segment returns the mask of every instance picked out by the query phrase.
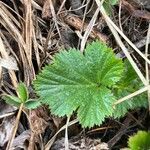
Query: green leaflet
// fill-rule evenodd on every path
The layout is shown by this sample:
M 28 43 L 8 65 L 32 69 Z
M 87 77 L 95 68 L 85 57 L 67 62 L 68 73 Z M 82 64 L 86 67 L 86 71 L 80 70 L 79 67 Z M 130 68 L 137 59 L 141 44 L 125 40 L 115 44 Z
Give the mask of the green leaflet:
M 53 63 L 45 67 L 41 73 L 37 76 L 37 80 L 34 81 L 34 86 L 36 91 L 40 97 L 42 103 L 48 104 L 50 108 L 52 113 L 59 116 L 63 116 L 65 115 L 70 116 L 73 112 L 73 111 L 77 110 L 77 115 L 79 120 L 83 127 L 90 127 L 101 124 L 104 119 L 109 116 L 113 113 L 112 105 L 115 100 L 115 98 L 110 88 L 114 86 L 120 79 L 123 72 L 123 64 L 120 59 L 116 58 L 111 48 L 109 48 L 104 44 L 103 44 L 98 41 L 88 44 L 85 50 L 84 55 L 75 49 L 71 49 L 68 51 L 62 51 L 54 56 Z
M 21 103 L 21 100 L 17 97 L 15 96 L 5 95 L 2 97 L 3 101 L 4 99 L 7 104 L 12 105 L 16 107 L 19 107 Z
M 113 6 L 117 4 L 118 2 L 118 0 L 105 0 L 103 4 L 104 7 L 106 11 L 109 15 L 112 15 L 112 12 Z
M 10 105 L 12 105 L 16 107 L 19 107 L 23 102 L 25 108 L 26 107 L 28 109 L 34 109 L 40 106 L 41 104 L 39 100 L 37 100 L 29 99 L 29 94 L 27 88 L 25 84 L 21 82 L 22 83 L 19 83 L 16 92 L 17 90 L 18 96 L 17 98 L 17 96 L 7 95 L 3 95 L 2 99 L 5 100 L 6 103 Z
M 150 150 L 150 132 L 142 131 L 138 131 L 138 133 L 133 136 L 130 137 L 128 143 L 128 147 L 129 145 L 130 150 Z
M 112 5 L 116 5 L 118 2 L 118 0 L 104 0 L 108 2 L 106 3 L 110 3 Z
M 17 88 L 18 95 L 19 97 L 23 103 L 26 102 L 29 96 L 27 88 L 25 84 L 23 83 L 19 83 L 18 87 Z
M 136 73 L 128 61 L 125 61 L 124 64 L 125 67 L 124 71 L 123 76 L 119 82 L 116 85 L 117 88 L 113 90 L 115 96 L 119 99 L 132 93 L 140 89 L 143 85 L 139 78 L 138 77 Z M 131 109 L 139 108 L 143 107 L 147 108 L 148 107 L 147 92 L 143 93 L 130 99 L 123 102 L 117 105 L 113 115 L 115 118 L 119 118 L 122 117 Z
M 27 109 L 35 109 L 40 106 L 41 106 L 41 105 L 40 101 L 31 99 L 29 99 L 29 101 L 28 99 L 24 105 Z

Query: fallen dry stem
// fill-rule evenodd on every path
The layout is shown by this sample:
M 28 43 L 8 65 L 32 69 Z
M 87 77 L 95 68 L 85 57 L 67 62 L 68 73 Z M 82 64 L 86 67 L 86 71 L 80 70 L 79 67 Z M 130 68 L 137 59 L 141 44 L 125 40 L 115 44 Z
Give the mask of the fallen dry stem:
M 23 107 L 24 104 L 22 103 L 20 106 L 16 119 L 16 123 L 14 127 L 13 132 L 11 136 L 9 141 L 8 142 L 6 149 L 7 150 L 11 150 L 12 148 L 13 141 L 15 137 L 17 129 L 18 129 L 19 122 L 21 114 Z
M 117 105 L 129 99 L 142 93 L 149 90 L 150 89 L 150 85 L 149 85 L 147 86 L 146 86 L 142 88 L 139 90 L 137 90 L 137 91 L 122 98 L 116 101 L 113 106 L 115 107 L 115 105 Z
M 81 30 L 83 27 L 83 31 L 86 31 L 88 25 L 87 23 L 83 23 L 83 21 L 78 17 L 74 15 L 69 14 L 65 17 L 64 18 L 66 23 L 73 27 L 77 30 Z M 103 42 L 106 43 L 106 42 L 108 38 L 107 36 L 103 34 L 96 30 L 97 29 L 93 27 L 91 33 L 90 31 L 90 35 L 89 36 L 93 39 L 98 39 Z
M 1 55 L 4 59 L 8 59 L 9 57 L 7 53 L 4 45 L 1 37 L 0 38 L 0 51 Z M 18 82 L 14 71 L 10 70 L 8 70 L 10 77 L 12 81 L 13 86 L 16 88 L 18 86 Z
M 110 20 L 110 19 L 106 13 L 104 8 L 102 7 L 104 6 L 101 6 L 99 1 L 97 0 L 95 0 L 97 4 L 99 7 L 100 11 L 101 11 L 106 22 L 110 29 L 116 40 L 116 41 L 123 51 L 131 64 L 134 69 L 139 77 L 145 86 L 146 84 L 147 86 L 147 82 L 145 78 L 139 69 L 134 61 L 130 55 L 130 54 L 125 46 L 121 40 L 118 34 L 116 29 L 111 25 Z
M 51 147 L 56 137 L 59 133 L 65 129 L 66 129 L 66 125 L 65 125 L 59 129 L 54 136 L 50 139 L 46 145 L 45 144 L 44 150 L 49 150 Z M 78 119 L 74 119 L 76 120 L 71 121 L 68 123 L 68 127 L 78 122 Z
M 100 5 L 100 1 L 99 0 L 95 0 L 97 4 L 98 8 L 99 6 L 100 11 L 105 19 L 107 23 L 108 23 L 122 36 L 128 43 L 141 57 L 149 64 L 150 64 L 150 60 L 135 46 L 129 39 L 117 26 L 116 24 L 115 26 L 115 24 L 106 13 L 105 8 L 104 10 L 103 6 Z
M 88 38 L 92 30 L 98 15 L 99 11 L 98 7 L 94 14 L 91 20 L 86 29 L 81 42 L 81 46 L 80 51 L 83 52 Z
M 69 146 L 68 135 L 68 126 L 70 118 L 70 117 L 71 116 L 67 117 L 66 127 L 65 132 L 65 150 L 69 150 Z
M 149 25 L 148 29 L 146 42 L 145 51 L 145 56 L 148 57 L 148 52 L 150 37 L 150 22 Z M 145 66 L 146 74 L 147 86 L 149 83 L 149 67 L 148 69 L 149 65 L 146 61 L 145 63 Z M 147 91 L 148 96 L 149 108 L 149 112 L 150 110 L 150 90 Z

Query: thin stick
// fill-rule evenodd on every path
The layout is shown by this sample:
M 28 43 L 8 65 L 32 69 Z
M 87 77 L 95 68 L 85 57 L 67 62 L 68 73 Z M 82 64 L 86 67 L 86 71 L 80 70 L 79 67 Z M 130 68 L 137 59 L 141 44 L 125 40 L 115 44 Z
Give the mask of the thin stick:
M 6 114 L 0 115 L 0 119 L 13 115 L 15 112 L 11 112 Z
M 67 117 L 66 127 L 65 132 L 65 150 L 69 150 L 69 146 L 68 137 L 68 128 L 70 117 Z
M 84 34 L 81 42 L 81 46 L 80 51 L 83 52 L 85 47 L 86 42 L 91 32 L 97 18 L 99 12 L 99 8 L 97 8 L 89 24 L 88 25 Z M 100 5 L 102 5 L 104 1 L 105 0 L 102 0 L 100 3 Z
M 122 32 L 123 32 L 123 30 L 121 22 L 121 11 L 122 1 L 120 1 L 119 4 L 119 26 Z
M 14 127 L 13 132 L 11 135 L 10 139 L 7 145 L 6 150 L 10 150 L 12 147 L 13 141 L 15 137 L 17 129 L 18 129 L 19 122 L 21 114 L 23 107 L 24 104 L 22 103 L 20 106 L 16 119 L 16 123 Z
M 66 128 L 66 125 L 65 125 L 59 129 L 54 136 L 50 139 L 46 145 L 45 144 L 44 150 L 49 150 L 51 147 L 56 137 L 60 132 Z M 69 122 L 68 126 L 70 126 L 78 122 L 78 119 L 76 119 L 74 120 L 70 122 Z
M 63 0 L 59 9 L 57 13 L 58 16 L 64 6 L 66 1 L 67 0 Z
M 145 51 L 145 56 L 148 57 L 148 50 L 150 38 L 150 22 L 149 25 L 148 29 L 146 42 Z M 145 62 L 146 75 L 147 85 L 149 84 L 149 71 L 148 66 L 149 66 L 147 62 Z M 147 91 L 148 96 L 149 108 L 149 112 L 150 110 L 150 90 Z
M 100 2 L 97 0 L 95 0 L 98 6 L 101 6 L 101 7 L 98 8 L 102 11 L 106 22 L 112 32 L 112 33 L 114 36 L 116 40 L 116 41 L 119 45 L 125 54 L 132 66 L 141 80 L 146 87 L 147 83 L 147 82 L 145 78 L 139 69 L 134 61 L 130 55 L 130 54 L 125 46 L 121 40 L 116 30 L 110 23 L 108 19 L 108 17 L 103 7 L 103 6 L 100 5 Z
M 105 19 L 106 21 L 107 19 L 107 23 L 108 21 L 110 25 L 124 38 L 135 51 L 149 64 L 150 64 L 150 60 L 135 46 L 129 39 L 117 26 L 117 25 L 114 24 L 114 23 L 106 13 L 103 7 L 103 6 L 100 5 L 100 1 L 99 0 L 95 0 L 100 10 L 100 11 Z
M 113 106 L 115 107 L 115 105 L 119 105 L 118 104 L 123 102 L 129 99 L 142 93 L 150 89 L 150 85 L 149 85 L 147 86 L 146 86 L 135 92 L 120 99 L 115 102 Z
M 49 0 L 50 7 L 53 19 L 54 22 L 57 30 L 60 38 L 62 42 L 62 37 L 59 29 L 56 15 L 54 7 L 52 0 Z

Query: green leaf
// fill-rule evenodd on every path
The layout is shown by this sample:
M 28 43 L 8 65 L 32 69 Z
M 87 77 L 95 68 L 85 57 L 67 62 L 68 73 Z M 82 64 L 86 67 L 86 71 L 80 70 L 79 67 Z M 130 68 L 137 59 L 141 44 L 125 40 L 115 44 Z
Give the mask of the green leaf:
M 106 11 L 110 16 L 112 13 L 113 6 L 117 4 L 118 2 L 118 0 L 105 0 L 103 4 L 104 7 Z
M 114 94 L 117 98 L 118 99 L 122 98 L 140 89 L 143 85 L 141 81 L 138 77 L 136 73 L 129 62 L 127 61 L 124 62 L 125 68 L 123 76 L 116 86 L 118 88 L 114 89 Z M 115 118 L 119 118 L 122 117 L 131 109 L 142 108 L 140 107 L 148 108 L 148 102 L 147 93 L 146 92 L 141 94 L 123 102 L 117 105 L 113 115 L 114 115 Z
M 37 76 L 37 80 L 35 80 L 34 85 L 36 91 L 42 100 L 41 102 L 49 105 L 52 113 L 59 116 L 63 116 L 65 115 L 70 116 L 73 112 L 73 111 L 77 110 L 77 115 L 79 120 L 83 127 L 90 127 L 101 124 L 105 117 L 107 117 L 111 115 L 113 111 L 112 108 L 112 104 L 114 103 L 115 99 L 110 89 L 110 87 L 114 86 L 120 79 L 123 71 L 123 64 L 121 59 L 116 58 L 111 48 L 109 48 L 104 44 L 103 44 L 98 41 L 88 44 L 83 55 L 81 52 L 75 49 L 71 49 L 68 51 L 62 51 L 54 56 L 53 63 L 45 67 L 41 73 Z
M 128 143 L 128 147 L 129 145 L 130 150 L 150 150 L 150 132 L 142 131 L 137 131 L 139 132 L 135 135 L 130 137 Z
M 26 85 L 23 83 L 19 83 L 18 87 L 17 88 L 18 95 L 19 97 L 23 103 L 27 101 L 29 96 L 28 93 L 28 91 Z
M 3 101 L 4 99 L 6 103 L 13 106 L 19 107 L 21 103 L 21 100 L 17 97 L 15 96 L 5 95 L 2 97 Z
M 28 99 L 30 100 L 26 101 L 27 102 L 23 105 L 28 109 L 35 109 L 40 106 L 41 106 L 41 105 L 40 101 L 36 100 Z
M 112 5 L 116 5 L 118 2 L 118 0 L 109 0 L 109 3 Z

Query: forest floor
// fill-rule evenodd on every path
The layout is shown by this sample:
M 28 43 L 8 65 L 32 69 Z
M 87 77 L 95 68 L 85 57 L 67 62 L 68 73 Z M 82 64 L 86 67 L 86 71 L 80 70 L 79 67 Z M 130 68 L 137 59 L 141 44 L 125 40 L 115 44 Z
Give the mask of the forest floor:
M 5 94 L 14 95 L 16 94 L 15 90 L 20 82 L 24 82 L 27 86 L 29 91 L 29 95 L 32 99 L 37 97 L 34 91 L 32 83 L 36 76 L 44 66 L 50 63 L 54 54 L 64 49 L 75 48 L 83 51 L 86 44 L 96 39 L 100 40 L 110 46 L 119 57 L 123 59 L 128 58 L 122 49 L 126 47 L 132 59 L 138 67 L 140 72 L 145 76 L 149 76 L 149 68 L 145 69 L 147 62 L 137 53 L 138 49 L 145 57 L 149 57 L 149 53 L 148 46 L 150 42 L 149 38 L 150 36 L 150 4 L 149 0 L 139 0 L 138 2 L 134 0 L 121 0 L 112 5 L 106 0 L 105 5 L 107 12 L 106 14 L 102 11 L 98 9 L 97 4 L 98 0 L 13 0 L 0 0 L 0 72 L 1 76 L 0 85 L 1 95 Z M 71 122 L 68 127 L 69 145 L 69 150 L 101 150 L 112 149 L 116 150 L 128 147 L 127 146 L 128 137 L 140 130 L 149 130 L 149 114 L 148 109 L 142 109 L 131 110 L 125 117 L 118 119 L 108 118 L 102 125 L 84 129 L 77 123 L 75 115 L 71 117 Z M 64 130 L 67 119 L 66 117 L 59 118 L 51 114 L 47 106 L 44 105 L 36 109 L 22 112 L 14 139 L 12 143 L 12 149 L 17 150 L 23 149 L 24 150 L 65 150 L 65 134 Z M 1 97 L 0 106 L 0 150 L 9 149 L 8 144 L 15 128 L 16 128 L 18 108 L 7 104 Z M 116 30 L 119 34 L 119 36 L 115 36 Z M 123 42 L 123 46 L 121 46 L 120 42 Z M 148 77 L 147 79 L 147 80 L 149 86 Z

